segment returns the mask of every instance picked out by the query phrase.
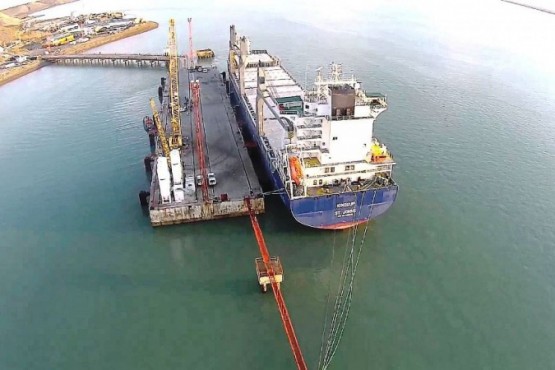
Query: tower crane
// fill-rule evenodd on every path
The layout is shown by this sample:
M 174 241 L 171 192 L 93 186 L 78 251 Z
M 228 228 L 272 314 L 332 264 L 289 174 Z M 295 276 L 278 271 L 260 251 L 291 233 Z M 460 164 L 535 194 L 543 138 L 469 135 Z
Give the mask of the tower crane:
M 179 148 L 182 146 L 182 141 L 181 122 L 180 111 L 179 86 L 178 63 L 177 42 L 175 28 L 175 21 L 172 17 L 169 22 L 169 36 L 168 41 L 169 63 L 170 95 L 171 126 L 172 130 L 170 141 L 170 145 L 172 149 Z
M 167 159 L 169 163 L 170 160 L 170 150 L 167 139 L 164 127 L 161 122 L 157 107 L 153 98 L 150 98 L 150 105 L 153 113 L 153 117 L 157 130 L 160 144 L 161 144 L 163 154 Z

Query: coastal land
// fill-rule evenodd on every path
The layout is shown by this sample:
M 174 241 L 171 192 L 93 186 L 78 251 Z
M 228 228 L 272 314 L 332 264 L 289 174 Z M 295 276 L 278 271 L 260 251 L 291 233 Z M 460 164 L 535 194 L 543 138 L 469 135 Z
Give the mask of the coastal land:
M 126 18 L 122 12 L 83 15 L 78 17 L 65 17 L 53 19 L 43 19 L 31 16 L 32 13 L 44 10 L 55 6 L 72 2 L 77 0 L 44 0 L 12 7 L 0 11 L 0 86 L 26 75 L 48 64 L 40 60 L 40 55 L 51 54 L 77 54 L 119 40 L 150 31 L 158 27 L 158 23 L 138 18 Z
M 1 10 L 1 14 L 2 13 L 7 16 L 22 19 L 34 13 L 51 8 L 56 6 L 71 3 L 79 0 L 41 0 L 39 1 L 28 2 L 24 4 L 14 6 Z

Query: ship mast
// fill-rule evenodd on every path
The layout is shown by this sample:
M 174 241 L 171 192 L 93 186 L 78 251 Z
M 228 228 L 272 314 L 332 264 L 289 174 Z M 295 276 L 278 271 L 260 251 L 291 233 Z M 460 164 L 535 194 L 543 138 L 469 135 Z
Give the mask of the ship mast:
M 327 87 L 328 89 L 327 83 L 323 80 L 321 70 L 322 72 L 322 67 L 317 68 L 317 75 L 316 79 L 315 84 L 317 87 L 317 94 L 318 100 L 325 100 L 327 96 Z

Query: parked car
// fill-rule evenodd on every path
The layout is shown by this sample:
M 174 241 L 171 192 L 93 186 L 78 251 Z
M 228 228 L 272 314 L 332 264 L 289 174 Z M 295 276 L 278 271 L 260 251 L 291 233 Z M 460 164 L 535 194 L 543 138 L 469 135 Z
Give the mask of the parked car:
M 216 179 L 215 174 L 211 172 L 212 173 L 208 173 L 208 182 L 209 186 L 215 186 L 217 182 Z

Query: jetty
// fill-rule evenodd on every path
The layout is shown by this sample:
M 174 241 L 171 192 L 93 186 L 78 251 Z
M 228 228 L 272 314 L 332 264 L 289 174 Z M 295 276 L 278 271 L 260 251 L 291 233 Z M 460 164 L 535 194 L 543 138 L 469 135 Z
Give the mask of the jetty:
M 38 57 L 40 60 L 52 63 L 80 65 L 128 65 L 149 66 L 153 67 L 158 66 L 166 66 L 169 61 L 169 56 L 162 54 L 135 54 L 113 53 L 97 53 L 93 54 L 61 54 L 59 55 L 49 54 Z M 185 66 L 186 56 L 179 56 L 180 64 Z

